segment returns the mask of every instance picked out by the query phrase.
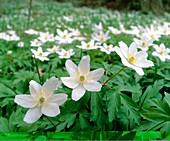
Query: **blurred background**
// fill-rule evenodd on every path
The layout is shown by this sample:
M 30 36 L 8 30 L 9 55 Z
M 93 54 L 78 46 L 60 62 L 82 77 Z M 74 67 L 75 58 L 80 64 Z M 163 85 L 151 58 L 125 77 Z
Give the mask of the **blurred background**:
M 170 0 L 55 0 L 53 1 L 64 2 L 70 2 L 75 6 L 80 6 L 97 7 L 105 7 L 110 9 L 119 10 L 140 10 L 144 13 L 147 13 L 151 11 L 155 14 L 158 15 L 162 15 L 166 10 L 166 12 L 170 12 Z
M 82 7 L 84 6 L 89 7 L 93 7 L 91 8 L 98 7 L 104 7 L 110 9 L 124 11 L 133 10 L 140 11 L 145 14 L 152 12 L 157 15 L 163 15 L 165 11 L 166 12 L 170 13 L 170 0 L 41 0 L 42 3 L 49 2 L 68 2 L 72 4 L 73 6 Z M 5 14 L 3 9 L 4 7 L 4 3 L 6 3 L 6 4 L 10 2 L 10 3 L 12 2 L 16 4 L 17 2 L 18 4 L 23 2 L 26 0 L 0 0 L 0 12 L 1 14 Z M 37 0 L 27 0 L 28 4 L 31 1 L 32 1 L 36 2 Z

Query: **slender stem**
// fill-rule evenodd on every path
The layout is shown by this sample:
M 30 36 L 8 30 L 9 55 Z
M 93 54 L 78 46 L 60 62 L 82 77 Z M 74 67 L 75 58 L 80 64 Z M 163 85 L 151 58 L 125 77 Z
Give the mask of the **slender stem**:
M 32 4 L 32 0 L 30 0 L 29 5 L 29 10 L 27 23 L 27 30 L 29 28 L 31 15 Z
M 124 70 L 125 66 L 123 66 L 118 72 L 112 75 L 109 79 L 105 81 L 102 85 L 106 85 L 106 83 L 112 79 L 117 75 L 123 70 Z
M 54 126 L 55 129 L 56 127 L 56 126 L 51 120 L 49 117 L 45 116 L 50 123 Z
M 18 94 L 14 89 L 7 85 L 8 84 L 3 83 L 3 85 L 4 85 L 14 92 L 16 95 Z
M 38 67 L 38 62 L 36 58 L 35 59 L 35 55 L 34 58 L 36 67 L 36 71 L 37 71 L 40 83 L 41 84 L 42 84 L 42 80 L 40 74 Z

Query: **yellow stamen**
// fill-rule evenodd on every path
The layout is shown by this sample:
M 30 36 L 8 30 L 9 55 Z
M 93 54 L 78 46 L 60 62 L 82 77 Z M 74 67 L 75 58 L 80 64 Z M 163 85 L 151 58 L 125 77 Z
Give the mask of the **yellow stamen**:
M 128 58 L 127 59 L 130 64 L 133 64 L 137 62 L 137 58 L 133 55 L 128 55 Z

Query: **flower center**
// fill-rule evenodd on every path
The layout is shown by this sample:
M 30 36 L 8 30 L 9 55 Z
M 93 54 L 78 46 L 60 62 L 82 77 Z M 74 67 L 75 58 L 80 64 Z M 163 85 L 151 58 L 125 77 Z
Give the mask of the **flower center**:
M 39 52 L 38 56 L 43 56 L 43 52 Z
M 85 79 L 86 78 L 82 75 L 81 77 L 80 75 L 80 81 L 84 81 Z
M 91 47 L 90 43 L 87 43 L 86 47 L 89 48 Z
M 150 37 L 153 38 L 155 37 L 155 34 L 151 33 L 150 32 Z
M 43 98 L 42 96 L 39 100 L 40 104 L 42 104 L 45 100 L 44 96 Z
M 106 48 L 107 51 L 110 51 L 110 47 L 108 45 Z
M 104 41 L 105 40 L 105 36 L 101 35 L 100 37 L 100 41 Z
M 165 52 L 166 51 L 162 50 L 158 53 L 161 55 L 165 54 Z
M 65 40 L 67 38 L 67 34 L 64 34 L 63 37 Z
M 68 52 L 65 52 L 63 56 L 68 56 Z
M 137 62 L 137 58 L 133 55 L 128 55 L 128 58 L 127 59 L 130 64 L 133 64 Z
M 147 43 L 146 42 L 142 42 L 141 45 L 142 47 L 146 47 L 147 45 Z

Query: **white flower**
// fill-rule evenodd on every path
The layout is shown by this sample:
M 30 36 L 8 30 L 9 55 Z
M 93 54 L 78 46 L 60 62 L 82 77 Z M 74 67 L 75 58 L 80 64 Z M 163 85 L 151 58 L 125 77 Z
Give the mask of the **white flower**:
M 112 53 L 110 52 L 114 52 L 114 50 L 113 45 L 108 45 L 105 43 L 104 42 L 103 46 L 100 47 L 100 51 L 104 52 L 108 54 Z
M 38 38 L 40 41 L 44 43 L 49 41 L 51 41 L 49 42 L 54 41 L 54 35 L 47 32 L 46 33 L 40 32 L 40 36 Z
M 159 34 L 157 30 L 156 28 L 155 30 L 155 27 L 151 25 L 151 28 L 146 28 L 145 34 L 144 32 L 143 35 L 145 35 L 147 37 L 153 39 L 151 40 L 155 40 L 158 41 L 161 36 Z
M 63 16 L 63 17 L 65 20 L 70 22 L 73 21 L 73 17 L 69 16 Z
M 31 29 L 27 29 L 29 30 L 25 30 L 26 35 L 27 34 L 34 35 L 38 35 L 38 31 Z
M 153 45 L 153 40 L 152 39 L 145 36 L 142 36 L 140 40 L 135 38 L 134 37 L 134 42 L 137 44 L 138 48 L 143 49 L 141 50 L 146 51 L 150 48 L 148 47 Z
M 47 48 L 47 52 L 48 51 L 51 53 L 56 53 L 60 51 L 61 50 L 59 46 L 55 46 L 55 45 L 51 48 Z
M 31 46 L 40 47 L 42 44 L 42 42 L 37 39 L 33 39 L 35 40 L 31 41 Z
M 148 60 L 147 61 L 147 56 L 148 56 L 147 52 L 143 51 L 141 51 L 137 52 L 137 46 L 134 42 L 130 45 L 129 49 L 128 47 L 125 43 L 121 41 L 122 42 L 119 42 L 120 49 L 119 47 L 115 47 L 115 50 L 117 54 L 121 57 L 121 60 L 124 65 L 133 69 L 140 75 L 144 75 L 144 73 L 142 69 L 143 68 L 147 68 L 151 66 L 154 66 L 153 62 Z
M 92 36 L 93 40 L 98 41 L 96 42 L 100 44 L 106 41 L 110 38 L 108 34 L 109 34 L 109 31 L 105 32 L 107 33 L 100 32 L 99 34 L 93 34 Z
M 73 42 L 73 39 L 71 38 L 72 34 L 70 32 L 69 34 L 67 30 L 62 31 L 59 29 L 57 29 L 57 34 L 59 35 L 55 37 L 55 40 L 59 41 L 59 44 L 64 44 Z
M 158 32 L 162 35 L 170 35 L 170 26 L 169 28 L 168 24 L 167 25 L 165 22 L 163 26 L 159 26 L 158 28 Z
M 50 59 L 46 57 L 51 53 L 49 52 L 43 52 L 42 48 L 40 47 L 39 46 L 37 51 L 33 49 L 31 49 L 31 50 L 35 57 L 36 58 L 42 61 L 47 60 L 47 61 Z
M 113 34 L 120 34 L 121 32 L 121 31 L 111 26 L 108 27 L 108 28 L 111 32 Z
M 81 43 L 81 47 L 80 45 L 77 45 L 78 48 L 80 48 L 88 50 L 97 49 L 99 47 L 95 45 L 94 40 L 90 40 L 92 41 L 85 43 L 87 42 L 82 41 Z
M 101 21 L 98 25 L 96 24 L 93 25 L 93 28 L 92 28 L 95 33 L 100 33 L 103 29 Z
M 93 92 L 97 92 L 101 90 L 102 85 L 98 82 L 97 82 L 102 76 L 104 72 L 104 69 L 102 68 L 96 69 L 98 70 L 90 71 L 90 57 L 88 56 L 84 56 L 81 60 L 78 66 L 75 65 L 71 60 L 67 60 L 66 63 L 66 68 L 70 76 L 71 77 L 61 77 L 61 82 L 62 80 L 63 84 L 72 89 L 73 89 L 72 94 L 72 99 L 76 101 L 77 101 L 85 94 L 86 90 L 89 91 Z
M 53 94 L 53 93 L 56 89 L 56 87 L 58 83 L 57 79 L 54 76 L 47 81 L 42 86 L 33 80 L 30 81 L 29 86 L 30 91 L 31 95 L 24 94 L 18 95 L 15 96 L 15 98 L 14 102 L 21 106 L 25 108 L 30 108 L 27 112 L 24 118 L 24 121 L 28 123 L 32 123 L 37 121 L 43 114 L 50 117 L 54 117 L 61 113 L 60 112 L 59 106 L 63 104 L 67 99 L 67 95 L 65 94 Z
M 24 46 L 24 42 L 19 42 L 18 45 L 18 47 L 23 47 Z
M 152 54 L 153 56 L 157 56 L 162 60 L 160 61 L 165 61 L 166 59 L 170 59 L 170 54 L 169 56 L 170 50 L 170 49 L 165 47 L 165 46 L 162 42 L 159 47 L 158 45 L 152 46 L 154 47 L 156 51 L 155 50 Z
M 64 50 L 66 49 L 61 49 L 61 51 L 57 52 L 59 54 L 59 58 L 69 58 L 76 53 L 72 50 L 74 49 Z

